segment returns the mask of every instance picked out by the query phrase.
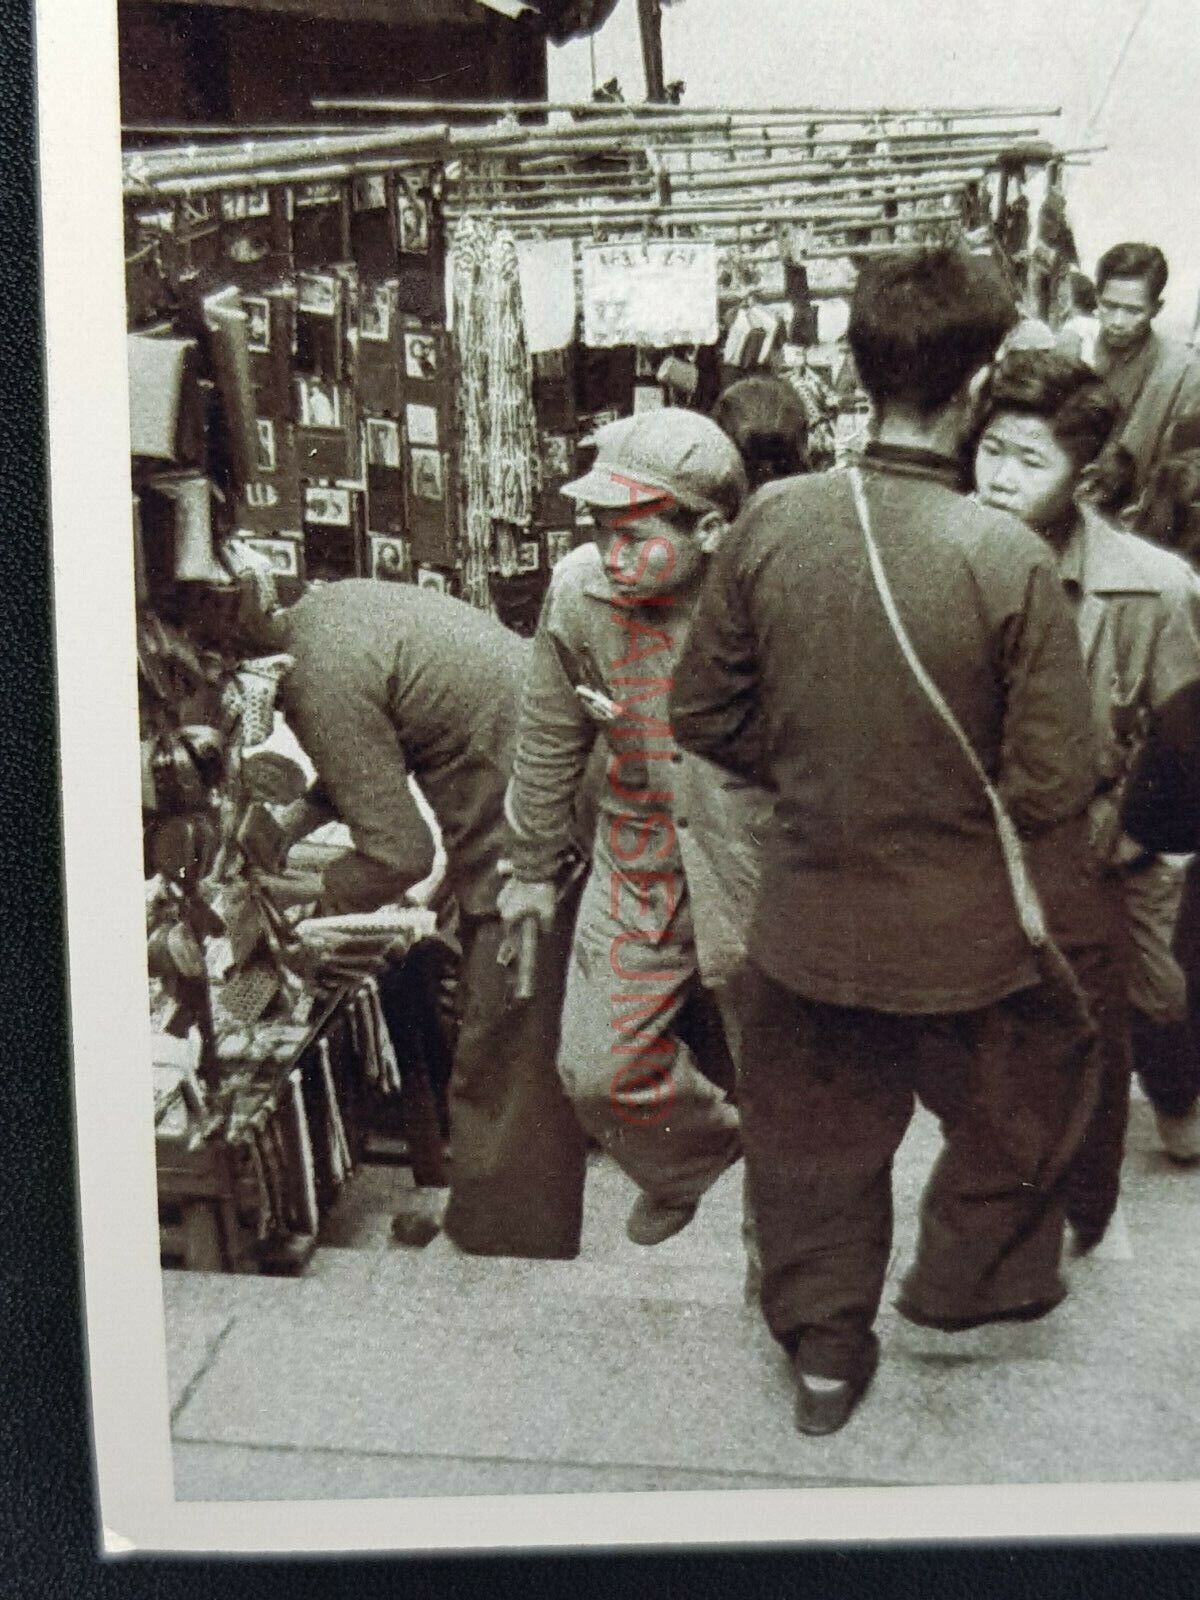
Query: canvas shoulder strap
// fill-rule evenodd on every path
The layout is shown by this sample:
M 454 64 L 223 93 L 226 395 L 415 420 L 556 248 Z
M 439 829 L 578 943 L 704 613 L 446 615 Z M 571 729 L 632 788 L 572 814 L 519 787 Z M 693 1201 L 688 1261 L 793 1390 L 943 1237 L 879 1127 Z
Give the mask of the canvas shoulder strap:
M 861 473 L 855 466 L 848 471 L 859 524 L 863 535 L 872 577 L 886 616 L 909 669 L 933 707 L 954 738 L 984 790 L 991 809 L 1022 930 L 1034 948 L 1042 948 L 1050 942 L 1044 912 L 1029 872 L 1018 831 L 969 739 L 942 694 L 920 660 L 898 610 L 873 532 L 870 511 Z

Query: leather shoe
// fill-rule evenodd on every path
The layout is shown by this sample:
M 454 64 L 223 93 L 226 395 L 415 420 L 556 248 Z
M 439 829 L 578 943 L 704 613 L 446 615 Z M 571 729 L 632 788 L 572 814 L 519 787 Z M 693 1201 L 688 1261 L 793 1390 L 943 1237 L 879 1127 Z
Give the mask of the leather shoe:
M 651 1247 L 664 1241 L 679 1232 L 691 1222 L 698 1208 L 698 1200 L 668 1205 L 660 1203 L 643 1193 L 639 1195 L 629 1215 L 626 1226 L 627 1235 L 632 1242 L 641 1246 Z
M 796 1382 L 795 1425 L 798 1431 L 811 1436 L 821 1436 L 837 1432 L 847 1423 L 868 1389 L 874 1374 L 876 1362 L 872 1362 L 866 1373 L 857 1379 L 834 1380 L 804 1373 L 797 1362 L 794 1368 Z

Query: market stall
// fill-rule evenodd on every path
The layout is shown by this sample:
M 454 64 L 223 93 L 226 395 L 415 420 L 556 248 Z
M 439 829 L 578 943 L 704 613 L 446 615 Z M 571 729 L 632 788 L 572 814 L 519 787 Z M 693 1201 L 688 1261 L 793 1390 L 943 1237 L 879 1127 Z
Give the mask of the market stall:
M 756 370 L 783 374 L 804 400 L 814 467 L 843 456 L 863 434 L 866 413 L 844 340 L 858 262 L 896 244 L 958 239 L 997 258 L 1028 314 L 1055 321 L 1075 252 L 1063 199 L 1068 153 L 1039 137 L 1046 110 L 994 108 L 894 111 L 336 102 L 318 104 L 322 131 L 191 129 L 187 145 L 132 131 L 125 161 L 126 259 L 148 912 L 165 1255 L 199 1265 L 278 1265 L 301 1260 L 391 1100 L 423 1181 L 443 1181 L 437 1109 L 424 1054 L 446 1052 L 432 1023 L 438 982 L 418 973 L 436 926 L 431 910 L 389 908 L 367 919 L 314 918 L 317 876 L 291 846 L 310 773 L 275 710 L 288 661 L 253 636 L 266 615 L 311 584 L 358 576 L 438 587 L 531 633 L 553 564 L 590 533 L 587 517 L 559 492 L 582 468 L 587 438 L 603 420 L 663 405 L 708 409 L 729 381 Z

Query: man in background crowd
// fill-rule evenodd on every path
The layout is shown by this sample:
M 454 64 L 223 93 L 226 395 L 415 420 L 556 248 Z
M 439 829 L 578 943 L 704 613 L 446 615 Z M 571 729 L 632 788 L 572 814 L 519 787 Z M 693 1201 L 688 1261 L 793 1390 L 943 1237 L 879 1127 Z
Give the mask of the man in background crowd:
M 1128 1056 L 1123 1001 L 1128 1001 L 1134 1063 L 1155 1110 L 1165 1149 L 1180 1160 L 1200 1155 L 1200 1131 L 1194 1117 L 1196 1053 L 1189 1026 L 1186 982 L 1171 949 L 1184 877 L 1181 867 L 1134 844 L 1119 826 L 1121 790 L 1152 716 L 1177 689 L 1200 676 L 1200 582 L 1182 559 L 1106 522 L 1091 505 L 1078 503 L 1078 486 L 1102 452 L 1121 411 L 1115 398 L 1087 366 L 1057 352 L 1029 352 L 1007 356 L 993 376 L 974 470 L 982 503 L 1017 515 L 1047 542 L 1074 615 L 1089 680 L 1098 750 L 1100 791 L 1091 806 L 1091 840 L 1106 877 L 1124 974 L 1123 993 L 1110 994 L 1104 952 L 1068 902 L 1051 908 L 1066 919 L 1065 941 L 1095 1002 L 1102 1029 L 1104 1072 L 1100 1099 L 1072 1181 L 1067 1210 L 1081 1248 L 1089 1248 L 1101 1238 L 1116 1205 L 1128 1107 Z
M 1200 364 L 1187 344 L 1165 338 L 1153 329 L 1168 279 L 1168 265 L 1162 251 L 1148 243 L 1126 242 L 1114 246 L 1101 257 L 1096 270 L 1097 313 L 1099 327 L 1090 364 L 1120 402 L 1124 419 L 1116 436 L 1132 452 L 1136 465 L 1136 490 L 1140 494 L 1166 449 L 1169 432 L 1176 418 L 1200 408 Z
M 737 448 L 745 466 L 750 493 L 767 482 L 808 471 L 808 415 L 794 388 L 781 377 L 753 376 L 738 380 L 721 393 L 711 415 Z
M 1082 1128 L 1081 1098 L 1092 1073 L 1091 1034 L 1076 1011 L 1051 1000 L 1023 931 L 984 785 L 913 674 L 873 583 L 866 528 L 873 520 L 888 577 L 910 636 L 1022 832 L 1056 831 L 1065 848 L 1086 850 L 1086 808 L 1094 788 L 1086 683 L 1069 611 L 1045 546 L 1015 519 L 966 500 L 960 453 L 975 424 L 979 389 L 1015 313 L 1007 290 L 987 263 L 948 249 L 897 253 L 864 266 L 853 299 L 849 339 L 878 431 L 863 460 L 864 521 L 850 471 L 792 479 L 760 491 L 717 556 L 678 673 L 671 714 L 682 747 L 775 790 L 775 808 L 739 999 L 742 1026 L 741 1109 L 768 1324 L 794 1363 L 797 1428 L 818 1435 L 842 1427 L 867 1389 L 879 1356 L 873 1325 L 891 1250 L 891 1165 L 918 1096 L 941 1118 L 946 1142 L 922 1204 L 920 1243 L 897 1308 L 914 1322 L 949 1330 L 1044 1315 L 1062 1300 L 1060 1184 Z

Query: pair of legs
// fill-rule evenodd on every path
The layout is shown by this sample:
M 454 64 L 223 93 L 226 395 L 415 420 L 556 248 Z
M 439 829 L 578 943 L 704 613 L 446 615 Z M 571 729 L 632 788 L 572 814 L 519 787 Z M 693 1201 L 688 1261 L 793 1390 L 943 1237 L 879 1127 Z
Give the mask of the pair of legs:
M 554 927 L 539 940 L 535 993 L 528 1002 L 513 999 L 511 969 L 498 963 L 505 930 L 499 918 L 462 918 L 463 953 L 459 987 L 461 1018 L 449 1091 L 451 1193 L 443 1226 L 451 1241 L 470 1253 L 536 1258 L 573 1259 L 580 1250 L 587 1141 L 554 1068 L 578 888 L 561 901 Z
M 1061 1299 L 1062 1184 L 1092 1105 L 1094 1039 L 1042 984 L 979 1011 L 947 1016 L 902 1016 L 814 1003 L 790 992 L 750 963 L 736 985 L 744 1048 L 741 1078 L 743 1136 L 763 1274 L 761 1301 L 768 1324 L 803 1374 L 862 1383 L 878 1357 L 873 1330 L 892 1244 L 891 1164 L 919 1098 L 939 1117 L 946 1142 L 922 1200 L 919 1248 L 902 1293 L 912 1311 L 943 1321 L 1004 1317 Z
M 1185 869 L 1179 862 L 1159 857 L 1140 869 L 1122 876 L 1123 928 L 1134 1067 L 1154 1110 L 1167 1119 L 1183 1117 L 1193 1110 L 1200 1094 L 1200 1059 L 1189 1018 L 1188 980 L 1174 950 L 1185 885 Z
M 681 873 L 664 900 L 635 922 L 623 883 L 609 883 L 609 872 L 595 867 L 583 891 L 568 970 L 559 1055 L 561 1078 L 583 1126 L 630 1176 L 650 1203 L 665 1210 L 691 1208 L 740 1151 L 738 1114 L 718 1084 L 732 1085 L 732 1064 L 715 1003 L 700 985 L 688 899 Z

